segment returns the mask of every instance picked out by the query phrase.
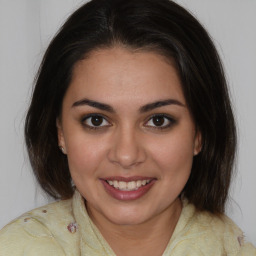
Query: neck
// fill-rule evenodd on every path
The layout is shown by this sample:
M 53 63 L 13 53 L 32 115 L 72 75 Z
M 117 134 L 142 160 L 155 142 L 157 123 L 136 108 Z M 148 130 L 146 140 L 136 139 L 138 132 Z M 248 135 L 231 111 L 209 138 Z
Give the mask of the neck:
M 93 212 L 88 209 L 88 212 L 92 220 L 99 230 L 104 238 L 106 240 L 117 256 L 131 256 L 129 255 L 153 256 L 162 255 L 171 238 L 181 213 L 182 206 L 179 198 L 178 197 L 172 206 L 150 219 L 142 223 L 134 225 L 120 225 L 113 223 L 107 219 L 101 218 L 98 214 Z

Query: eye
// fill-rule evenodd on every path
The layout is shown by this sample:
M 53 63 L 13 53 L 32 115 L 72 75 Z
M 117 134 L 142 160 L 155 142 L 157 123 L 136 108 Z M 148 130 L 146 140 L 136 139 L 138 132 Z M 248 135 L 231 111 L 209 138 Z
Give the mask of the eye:
M 164 114 L 157 114 L 153 116 L 146 122 L 145 126 L 150 127 L 158 129 L 163 129 L 168 128 L 174 124 L 175 122 L 175 120 L 169 116 L 168 116 Z
M 82 124 L 88 128 L 93 129 L 99 129 L 105 127 L 111 126 L 111 125 L 106 119 L 106 118 L 101 115 L 97 114 L 92 114 L 85 116 L 82 120 Z

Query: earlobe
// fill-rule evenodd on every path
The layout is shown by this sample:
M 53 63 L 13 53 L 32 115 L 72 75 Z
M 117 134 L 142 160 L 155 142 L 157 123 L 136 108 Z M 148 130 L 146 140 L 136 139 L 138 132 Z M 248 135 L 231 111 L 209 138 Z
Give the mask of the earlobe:
M 202 147 L 202 139 L 201 134 L 198 130 L 196 133 L 195 139 L 194 150 L 194 156 L 198 155 L 201 151 Z
M 56 124 L 58 139 L 58 143 L 59 147 L 63 154 L 66 154 L 65 143 L 64 139 L 62 126 L 60 121 L 58 117 L 56 120 Z
M 59 147 L 63 154 L 67 154 L 66 153 L 65 149 L 61 146 L 59 146 Z

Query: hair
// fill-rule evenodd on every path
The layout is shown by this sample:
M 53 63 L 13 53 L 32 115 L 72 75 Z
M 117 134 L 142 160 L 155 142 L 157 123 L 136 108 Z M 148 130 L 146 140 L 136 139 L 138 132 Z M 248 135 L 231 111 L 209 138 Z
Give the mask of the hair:
M 31 103 L 27 115 L 25 125 L 25 138 L 30 161 L 35 175 L 42 188 L 50 195 L 55 198 L 66 199 L 72 197 L 74 191 L 68 165 L 67 157 L 59 151 L 56 124 L 56 119 L 60 116 L 63 98 L 72 78 L 72 72 L 76 63 L 89 56 L 92 51 L 119 46 L 133 50 L 150 51 L 163 55 L 174 62 L 182 84 L 182 88 L 187 104 L 195 123 L 197 130 L 201 132 L 202 142 L 201 152 L 194 158 L 190 177 L 182 193 L 199 210 L 206 210 L 216 214 L 224 213 L 232 173 L 236 144 L 236 130 L 225 77 L 220 59 L 211 38 L 201 24 L 186 10 L 172 1 L 164 0 L 92 0 L 81 7 L 71 15 L 61 28 L 50 44 L 43 58 L 36 80 Z

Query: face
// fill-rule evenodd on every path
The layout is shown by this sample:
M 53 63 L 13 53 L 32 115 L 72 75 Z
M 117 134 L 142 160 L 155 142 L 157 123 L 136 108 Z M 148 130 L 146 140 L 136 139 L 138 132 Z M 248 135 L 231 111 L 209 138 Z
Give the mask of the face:
M 59 143 L 64 149 L 67 156 L 71 175 L 77 188 L 86 201 L 87 208 L 92 217 L 98 217 L 119 225 L 130 225 L 142 223 L 161 216 L 165 212 L 173 212 L 179 203 L 179 195 L 183 189 L 189 177 L 192 164 L 193 156 L 198 153 L 200 146 L 200 135 L 196 133 L 194 123 L 186 104 L 182 90 L 180 80 L 173 65 L 160 55 L 150 52 L 133 52 L 120 48 L 96 50 L 88 58 L 81 61 L 75 66 L 72 81 L 63 100 L 63 105 L 61 117 L 57 122 Z

